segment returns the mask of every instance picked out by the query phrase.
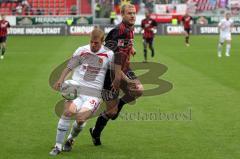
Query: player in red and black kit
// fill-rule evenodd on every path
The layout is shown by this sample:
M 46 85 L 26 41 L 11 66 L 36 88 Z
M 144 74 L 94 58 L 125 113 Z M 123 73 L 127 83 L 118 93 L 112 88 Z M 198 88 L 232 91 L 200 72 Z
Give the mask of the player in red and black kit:
M 192 17 L 187 13 L 183 16 L 182 21 L 184 27 L 185 35 L 185 42 L 186 46 L 187 46 L 191 45 L 189 43 L 189 38 L 191 29 L 191 25 Z
M 146 18 L 142 20 L 141 24 L 141 28 L 144 30 L 143 37 L 144 54 L 144 61 L 142 62 L 147 62 L 147 45 L 149 45 L 149 47 L 152 53 L 151 56 L 154 57 L 154 50 L 153 45 L 154 35 L 154 31 L 155 31 L 157 26 L 157 22 L 154 20 L 150 18 L 150 13 L 148 12 L 145 13 Z
M 1 54 L 0 59 L 3 59 L 4 58 L 4 54 L 6 50 L 6 44 L 7 36 L 8 28 L 10 28 L 10 26 L 9 22 L 5 20 L 5 15 L 1 15 L 0 26 L 0 44 Z
M 104 84 L 103 96 L 102 96 L 107 105 L 107 109 L 105 112 L 101 113 L 97 120 L 94 128 L 90 128 L 90 133 L 92 137 L 94 145 L 101 145 L 100 136 L 102 131 L 106 125 L 109 119 L 115 120 L 116 119 L 124 104 L 131 102 L 142 95 L 143 91 L 143 86 L 137 78 L 134 73 L 130 68 L 130 56 L 134 55 L 135 51 L 133 47 L 134 30 L 134 26 L 136 18 L 136 10 L 134 5 L 128 4 L 122 6 L 121 10 L 121 14 L 123 19 L 121 23 L 116 27 L 110 31 L 105 40 L 105 46 L 114 51 L 114 62 L 115 60 L 113 74 L 114 78 L 111 78 L 111 70 L 107 73 Z M 122 98 L 118 100 L 118 94 L 120 88 L 124 93 Z

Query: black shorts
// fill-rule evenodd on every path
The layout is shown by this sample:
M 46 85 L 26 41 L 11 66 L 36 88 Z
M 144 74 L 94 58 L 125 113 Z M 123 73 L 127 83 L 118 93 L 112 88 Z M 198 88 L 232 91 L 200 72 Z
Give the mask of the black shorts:
M 184 28 L 184 30 L 188 33 L 186 34 L 190 34 L 191 29 L 189 28 Z
M 0 43 L 6 42 L 7 38 L 6 36 L 2 36 L 1 38 L 0 36 Z
M 154 38 L 143 38 L 144 42 L 144 43 L 148 43 L 148 44 L 152 45 L 153 41 Z
M 114 78 L 113 75 L 113 71 L 109 70 L 108 70 L 105 77 L 104 84 L 102 92 L 102 99 L 105 101 L 110 101 L 118 98 L 119 94 L 119 91 L 112 91 L 112 82 Z M 130 79 L 133 80 L 137 79 L 137 77 L 134 72 L 130 69 L 124 74 Z M 126 88 L 127 83 L 126 82 L 122 80 L 120 86 L 121 90 L 123 88 Z

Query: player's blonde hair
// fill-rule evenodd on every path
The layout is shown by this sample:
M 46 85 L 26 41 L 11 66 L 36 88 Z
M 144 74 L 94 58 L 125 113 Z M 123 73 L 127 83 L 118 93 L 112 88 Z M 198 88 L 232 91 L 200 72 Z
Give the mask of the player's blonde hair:
M 102 29 L 101 29 L 97 26 L 96 25 L 90 35 L 92 39 L 96 39 L 100 38 L 103 43 L 104 40 L 104 33 Z
M 121 14 L 124 14 L 127 7 L 128 8 L 135 8 L 135 6 L 131 4 L 125 4 L 121 6 Z

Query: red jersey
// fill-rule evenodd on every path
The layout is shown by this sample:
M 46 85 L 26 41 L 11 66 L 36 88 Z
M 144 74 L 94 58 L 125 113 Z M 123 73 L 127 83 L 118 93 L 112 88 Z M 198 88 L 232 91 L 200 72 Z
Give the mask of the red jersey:
M 7 35 L 7 30 L 10 26 L 9 22 L 5 20 L 0 20 L 0 37 L 8 36 Z
M 190 29 L 191 26 L 190 23 L 192 19 L 192 17 L 190 16 L 183 16 L 182 21 L 185 29 Z
M 115 63 L 122 66 L 122 70 L 125 74 L 128 69 L 129 69 L 130 61 L 130 57 L 132 54 L 133 46 L 134 30 L 135 29 L 128 26 L 122 22 L 108 33 L 107 37 L 105 39 L 105 46 L 112 50 L 114 53 L 114 59 Z
M 143 19 L 141 23 L 141 26 L 144 31 L 143 37 L 146 38 L 153 38 L 154 36 L 153 27 L 154 29 L 157 25 L 157 22 L 154 20 L 150 18 L 146 19 L 148 18 L 144 19 Z

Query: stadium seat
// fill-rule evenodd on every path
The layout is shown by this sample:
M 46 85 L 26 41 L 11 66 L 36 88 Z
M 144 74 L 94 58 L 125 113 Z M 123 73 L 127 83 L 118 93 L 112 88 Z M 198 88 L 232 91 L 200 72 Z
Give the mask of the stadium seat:
M 38 9 L 42 9 L 46 12 L 44 12 L 45 15 L 49 15 L 50 12 L 54 14 L 58 14 L 62 15 L 71 14 L 71 6 L 76 5 L 76 0 L 28 0 L 28 1 L 34 12 L 33 15 L 37 13 L 36 10 Z M 12 10 L 14 7 L 15 9 L 18 4 L 17 2 L 2 2 L 0 5 L 0 12 L 3 13 L 12 14 Z M 83 11 L 86 13 L 90 12 L 89 11 L 89 5 L 84 6 L 88 8 Z M 23 15 L 25 15 L 26 14 L 23 8 Z M 87 2 L 87 0 L 83 0 L 86 2 Z

